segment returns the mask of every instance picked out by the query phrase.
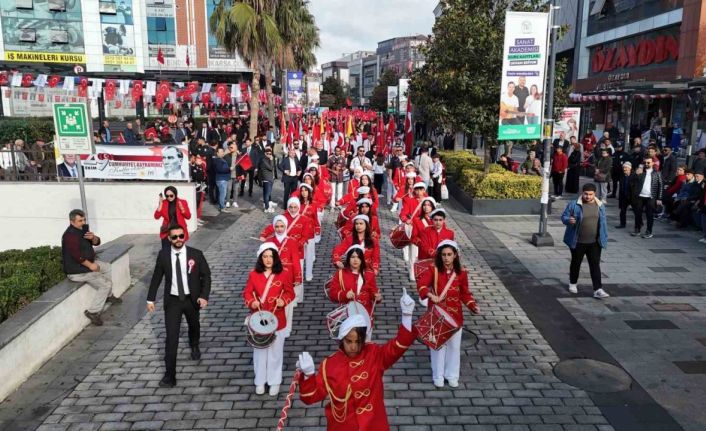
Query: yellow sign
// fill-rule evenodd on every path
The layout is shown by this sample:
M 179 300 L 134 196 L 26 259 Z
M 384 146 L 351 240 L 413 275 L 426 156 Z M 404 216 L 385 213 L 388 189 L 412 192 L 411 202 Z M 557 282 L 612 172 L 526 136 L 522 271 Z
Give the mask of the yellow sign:
M 5 51 L 5 61 L 24 62 L 62 63 L 73 64 L 86 64 L 86 54 L 64 53 L 32 52 L 14 51 Z
M 104 64 L 111 65 L 135 65 L 136 61 L 136 57 L 132 56 L 108 55 L 104 55 Z

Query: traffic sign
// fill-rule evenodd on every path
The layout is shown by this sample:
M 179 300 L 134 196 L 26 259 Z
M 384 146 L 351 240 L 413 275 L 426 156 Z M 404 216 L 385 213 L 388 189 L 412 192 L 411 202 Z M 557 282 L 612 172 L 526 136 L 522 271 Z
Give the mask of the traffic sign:
M 55 103 L 53 106 L 53 114 L 56 137 L 55 143 L 58 149 L 61 154 L 92 154 L 91 124 L 86 103 Z

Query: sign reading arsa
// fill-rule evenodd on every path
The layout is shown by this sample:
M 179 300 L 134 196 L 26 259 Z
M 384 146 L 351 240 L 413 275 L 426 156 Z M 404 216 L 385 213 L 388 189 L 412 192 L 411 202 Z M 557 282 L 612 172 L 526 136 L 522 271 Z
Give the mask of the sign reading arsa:
M 595 75 L 635 68 L 646 69 L 675 63 L 679 56 L 679 40 L 678 27 L 628 38 L 591 48 L 591 74 Z

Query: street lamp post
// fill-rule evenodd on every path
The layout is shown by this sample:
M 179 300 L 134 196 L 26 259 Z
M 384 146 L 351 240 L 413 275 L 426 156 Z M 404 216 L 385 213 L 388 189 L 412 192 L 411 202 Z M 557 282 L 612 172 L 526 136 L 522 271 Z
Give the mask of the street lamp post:
M 559 9 L 558 0 L 552 0 L 549 15 L 549 29 L 551 33 L 551 52 L 549 64 L 549 78 L 545 120 L 543 126 L 544 156 L 543 167 L 542 191 L 540 221 L 538 232 L 533 234 L 530 242 L 537 247 L 550 246 L 554 246 L 554 240 L 547 230 L 549 195 L 549 183 L 551 144 L 552 134 L 546 132 L 547 127 L 551 130 L 553 126 L 554 95 L 557 30 L 554 25 L 555 10 Z

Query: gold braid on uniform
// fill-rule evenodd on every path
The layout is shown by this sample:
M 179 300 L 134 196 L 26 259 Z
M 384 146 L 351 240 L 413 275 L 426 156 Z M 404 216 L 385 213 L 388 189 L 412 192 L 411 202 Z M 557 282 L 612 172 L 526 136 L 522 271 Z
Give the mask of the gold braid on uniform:
M 328 382 L 326 370 L 326 363 L 328 358 L 325 358 L 322 367 L 322 375 L 330 401 L 332 417 L 338 422 L 342 423 L 346 420 L 348 403 L 352 393 L 351 383 L 348 385 L 345 397 L 343 398 L 336 397 Z M 341 406 L 336 406 L 335 403 L 344 404 Z

